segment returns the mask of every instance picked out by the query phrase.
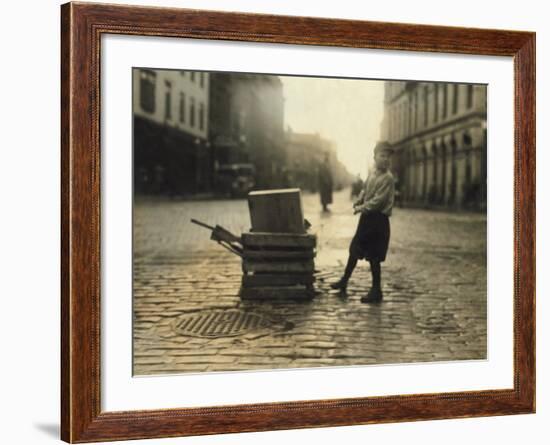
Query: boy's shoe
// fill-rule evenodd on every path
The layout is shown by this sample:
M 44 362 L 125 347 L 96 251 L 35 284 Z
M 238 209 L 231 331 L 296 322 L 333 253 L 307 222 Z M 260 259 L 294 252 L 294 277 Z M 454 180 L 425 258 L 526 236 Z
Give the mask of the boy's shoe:
M 378 303 L 382 301 L 383 297 L 383 296 L 382 292 L 380 288 L 376 288 L 372 287 L 366 296 L 362 297 L 360 301 L 363 303 Z
M 330 286 L 332 289 L 336 289 L 340 290 L 345 291 L 347 287 L 348 281 L 347 279 L 341 278 L 340 280 L 334 283 L 331 283 Z

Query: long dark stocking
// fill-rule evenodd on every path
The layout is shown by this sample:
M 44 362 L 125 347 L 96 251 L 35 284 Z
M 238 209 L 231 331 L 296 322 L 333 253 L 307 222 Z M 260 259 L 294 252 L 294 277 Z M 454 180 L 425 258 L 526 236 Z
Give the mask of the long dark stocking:
M 345 270 L 343 279 L 346 281 L 350 278 L 357 264 L 358 260 L 358 258 L 350 254 L 348 258 L 348 259 Z
M 376 261 L 370 261 L 371 272 L 372 276 L 372 287 L 380 289 L 381 285 L 381 267 L 380 262 Z

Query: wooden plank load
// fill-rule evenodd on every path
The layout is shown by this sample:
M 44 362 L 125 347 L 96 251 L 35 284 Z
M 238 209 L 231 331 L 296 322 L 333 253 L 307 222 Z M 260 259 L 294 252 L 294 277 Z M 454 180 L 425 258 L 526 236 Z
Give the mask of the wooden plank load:
M 313 297 L 314 263 L 316 240 L 315 235 L 307 234 L 304 225 L 300 193 L 300 189 L 284 189 L 249 193 L 249 206 L 252 226 L 250 231 L 241 235 L 243 279 L 242 277 L 241 299 L 309 299 Z

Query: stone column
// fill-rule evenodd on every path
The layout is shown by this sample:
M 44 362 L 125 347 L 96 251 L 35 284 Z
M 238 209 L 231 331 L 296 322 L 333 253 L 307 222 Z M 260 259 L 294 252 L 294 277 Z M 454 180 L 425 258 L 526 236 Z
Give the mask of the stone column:
M 447 176 L 446 171 L 447 173 L 447 159 L 446 161 L 447 155 L 446 150 L 447 150 L 446 146 L 443 142 L 440 148 L 441 167 L 440 182 L 439 203 L 444 204 L 446 200 Z
M 428 154 L 426 150 L 426 147 L 422 147 L 422 203 L 426 203 L 428 196 Z
M 439 168 L 438 162 L 439 164 L 438 147 L 435 141 L 432 146 L 432 169 L 433 167 L 432 176 L 432 183 L 430 189 L 431 198 L 432 202 L 429 204 L 436 205 L 438 201 L 439 181 Z
M 453 207 L 456 203 L 457 191 L 457 161 L 458 163 L 456 141 L 452 139 L 450 148 L 451 150 L 451 158 L 449 163 L 451 176 L 450 174 L 449 190 L 448 203 L 449 207 Z

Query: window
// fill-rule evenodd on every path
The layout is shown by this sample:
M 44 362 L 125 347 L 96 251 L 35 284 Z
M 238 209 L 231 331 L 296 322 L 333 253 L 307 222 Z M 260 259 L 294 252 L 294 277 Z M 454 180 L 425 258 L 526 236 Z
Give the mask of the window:
M 190 126 L 193 127 L 195 126 L 195 100 L 196 99 L 192 98 L 190 100 Z
M 393 141 L 393 109 L 391 108 L 389 109 L 388 122 L 388 139 Z
M 453 84 L 453 104 L 452 102 L 453 107 L 452 111 L 454 115 L 455 114 L 458 112 L 458 84 Z
M 396 112 L 396 107 L 397 106 L 393 105 L 391 111 L 391 115 L 392 135 L 392 140 L 394 140 L 394 142 L 397 138 L 397 131 Z
M 424 126 L 427 126 L 428 124 L 428 89 L 426 86 L 424 89 Z
M 444 120 L 447 116 L 447 112 L 448 92 L 448 84 L 443 84 L 443 102 L 442 107 L 443 105 L 442 116 Z
M 204 125 L 205 121 L 204 117 L 205 113 L 205 108 L 203 103 L 202 102 L 199 106 L 199 128 L 200 130 L 204 130 Z
M 148 70 L 140 70 L 140 105 L 143 110 L 150 113 L 154 113 L 155 109 L 155 96 L 156 74 L 154 71 Z
M 434 123 L 438 122 L 439 114 L 439 84 L 435 84 L 434 87 Z
M 474 90 L 473 85 L 467 85 L 467 108 L 472 108 L 473 104 L 473 94 Z
M 406 103 L 402 103 L 402 136 L 405 137 L 407 132 L 407 110 Z
M 408 99 L 407 103 L 408 119 L 408 134 L 412 134 L 412 128 L 413 110 L 412 105 L 413 95 L 411 94 L 406 98 Z
M 167 81 L 165 81 L 166 90 L 165 95 L 165 120 L 170 120 L 171 118 L 171 92 L 172 94 L 171 87 L 172 87 L 171 82 Z
M 184 123 L 185 121 L 185 94 L 182 92 L 180 92 L 179 112 L 179 119 L 181 123 Z
M 203 88 L 204 88 L 205 80 L 205 74 L 201 72 L 200 75 L 200 87 Z
M 415 91 L 414 100 L 414 129 L 417 130 L 418 128 L 418 110 L 419 94 L 418 90 Z
M 398 112 L 399 114 L 398 106 L 394 104 L 393 115 L 393 130 L 394 140 L 397 140 L 399 136 L 399 129 Z
M 403 121 L 402 117 L 403 115 L 403 111 L 402 104 L 398 104 L 397 107 L 397 127 L 398 125 L 397 132 L 397 139 L 401 139 L 403 131 Z
M 192 82 L 195 82 L 195 77 L 196 73 L 194 72 L 190 72 L 190 77 Z
M 403 105 L 399 103 L 398 110 L 397 120 L 398 124 L 398 139 L 401 139 L 403 134 Z

